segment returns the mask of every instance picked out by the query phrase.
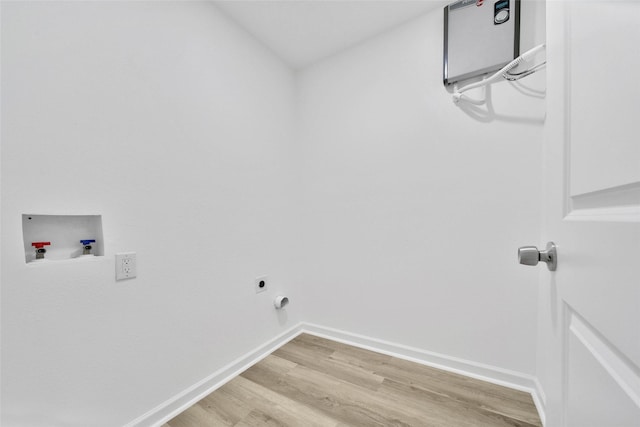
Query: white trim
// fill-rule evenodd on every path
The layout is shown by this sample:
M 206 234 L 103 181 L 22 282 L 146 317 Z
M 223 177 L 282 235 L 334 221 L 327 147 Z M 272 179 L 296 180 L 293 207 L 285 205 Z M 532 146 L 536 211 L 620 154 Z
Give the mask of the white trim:
M 535 389 L 531 393 L 532 397 L 540 418 L 542 425 L 545 426 L 546 424 L 546 395 L 543 388 L 541 383 L 539 382 L 538 378 L 534 378 Z
M 306 333 L 372 351 L 447 371 L 525 392 L 531 394 L 543 425 L 545 424 L 545 395 L 541 385 L 534 376 L 518 372 L 404 345 L 314 324 L 303 322 L 236 360 L 125 425 L 124 427 L 137 427 L 160 426 L 203 398 L 302 333 Z
M 168 421 L 223 385 L 285 344 L 303 332 L 303 324 L 301 323 L 235 360 L 212 374 L 181 392 L 139 417 L 128 423 L 123 427 L 136 427 L 159 426 Z

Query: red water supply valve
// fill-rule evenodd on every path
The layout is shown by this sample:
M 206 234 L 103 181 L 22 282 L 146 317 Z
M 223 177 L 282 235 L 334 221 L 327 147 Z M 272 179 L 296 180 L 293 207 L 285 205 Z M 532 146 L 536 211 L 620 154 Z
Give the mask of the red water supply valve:
M 36 248 L 36 259 L 44 259 L 44 254 L 46 253 L 46 249 L 43 247 L 51 244 L 50 242 L 32 242 L 32 246 Z

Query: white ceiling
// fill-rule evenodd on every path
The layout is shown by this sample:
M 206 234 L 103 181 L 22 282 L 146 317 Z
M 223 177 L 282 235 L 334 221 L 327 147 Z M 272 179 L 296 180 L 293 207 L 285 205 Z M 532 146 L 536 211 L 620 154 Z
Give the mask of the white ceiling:
M 294 68 L 299 69 L 354 45 L 366 39 L 405 22 L 426 12 L 443 7 L 451 1 L 430 0 L 245 0 L 215 0 L 214 3 L 225 13 L 272 50 L 287 63 Z

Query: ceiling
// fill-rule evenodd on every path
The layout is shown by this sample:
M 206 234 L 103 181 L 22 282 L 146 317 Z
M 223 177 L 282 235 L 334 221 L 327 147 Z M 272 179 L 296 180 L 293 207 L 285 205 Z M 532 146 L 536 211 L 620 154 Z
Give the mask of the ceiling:
M 299 69 L 359 43 L 369 38 L 427 12 L 443 7 L 451 1 L 430 0 L 244 0 L 215 0 L 214 2 L 220 9 L 268 47 L 293 68 Z

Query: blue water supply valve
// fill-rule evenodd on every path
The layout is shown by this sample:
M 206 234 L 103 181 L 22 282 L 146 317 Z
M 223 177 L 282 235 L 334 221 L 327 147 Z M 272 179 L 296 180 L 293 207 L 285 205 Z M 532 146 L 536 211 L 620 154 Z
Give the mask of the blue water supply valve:
M 95 239 L 88 239 L 84 240 L 80 240 L 80 242 L 83 246 L 83 255 L 93 255 L 91 254 L 91 250 L 92 248 L 91 243 L 95 243 Z

